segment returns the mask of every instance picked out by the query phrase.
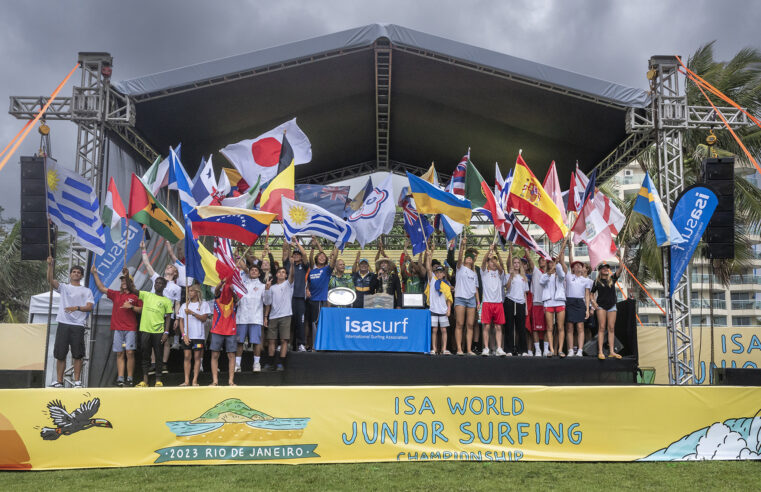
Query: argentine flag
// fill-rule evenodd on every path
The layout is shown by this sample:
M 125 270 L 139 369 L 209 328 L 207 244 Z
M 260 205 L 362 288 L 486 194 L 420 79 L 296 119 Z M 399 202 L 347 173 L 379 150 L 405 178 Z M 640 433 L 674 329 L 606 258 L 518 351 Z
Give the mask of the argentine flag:
M 281 197 L 282 213 L 282 224 L 285 238 L 289 241 L 296 235 L 313 235 L 331 240 L 342 250 L 344 243 L 355 241 L 355 232 L 351 225 L 337 216 L 316 205 L 292 200 L 286 197 Z
M 59 229 L 74 236 L 83 247 L 98 255 L 103 255 L 106 241 L 104 228 L 99 215 L 100 207 L 96 192 L 88 181 L 80 175 L 57 164 L 54 159 L 46 158 L 46 182 L 48 207 L 48 214 L 51 220 L 57 225 Z
M 637 212 L 650 218 L 652 221 L 657 243 L 659 247 L 668 246 L 682 243 L 687 241 L 681 235 L 671 221 L 665 209 L 650 177 L 646 172 L 641 188 L 634 204 L 633 211 Z

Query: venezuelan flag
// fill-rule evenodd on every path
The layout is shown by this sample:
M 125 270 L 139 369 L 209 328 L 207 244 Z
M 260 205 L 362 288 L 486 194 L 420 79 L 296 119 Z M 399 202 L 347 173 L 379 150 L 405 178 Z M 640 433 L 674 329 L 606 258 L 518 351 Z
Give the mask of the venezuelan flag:
M 444 214 L 451 219 L 462 224 L 469 224 L 471 217 L 471 201 L 460 198 L 451 193 L 446 192 L 421 178 L 407 172 L 407 176 L 410 184 L 410 192 L 414 198 L 416 207 L 419 213 L 426 214 Z
M 227 238 L 247 244 L 252 245 L 276 217 L 273 213 L 230 207 L 218 206 L 198 206 L 187 217 L 192 223 L 193 234 L 196 238 L 202 235 Z
M 560 210 L 520 155 L 518 155 L 511 187 L 509 191 L 508 206 L 517 210 L 539 226 L 546 232 L 549 239 L 553 242 L 561 241 L 568 234 L 568 229 L 563 220 Z

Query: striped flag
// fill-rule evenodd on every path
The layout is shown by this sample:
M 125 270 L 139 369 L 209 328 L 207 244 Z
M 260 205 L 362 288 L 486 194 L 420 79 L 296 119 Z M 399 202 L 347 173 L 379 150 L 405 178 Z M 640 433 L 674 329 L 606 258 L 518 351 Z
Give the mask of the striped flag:
M 122 233 L 121 227 L 123 218 L 126 218 L 126 211 L 124 205 L 120 196 L 113 177 L 111 177 L 109 183 L 106 197 L 101 214 L 101 218 L 105 227 L 109 228 L 111 237 L 113 242 L 117 242 L 121 239 Z
M 296 235 L 313 235 L 331 240 L 341 249 L 345 243 L 355 241 L 355 231 L 348 222 L 316 205 L 300 202 L 282 197 L 282 224 L 285 238 L 289 241 Z
M 574 233 L 574 243 L 584 242 L 587 246 L 591 265 L 593 269 L 600 263 L 612 257 L 617 249 L 611 235 L 611 228 L 602 215 L 600 208 L 595 202 L 600 200 L 603 194 L 596 190 L 596 169 L 588 182 L 582 201 L 582 206 L 578 216 L 571 229 Z
M 191 189 L 194 198 L 198 205 L 209 205 L 211 202 L 216 191 L 216 182 L 211 155 L 208 160 L 203 159 L 196 174 L 192 180 Z
M 236 294 L 240 297 L 244 296 L 248 292 L 243 282 L 240 274 L 240 270 L 236 264 L 234 259 L 231 245 L 229 239 L 221 238 L 216 238 L 214 245 L 214 253 L 218 259 L 232 270 L 231 283 Z
M 599 210 L 601 216 L 609 226 L 612 234 L 618 234 L 625 222 L 625 215 L 615 205 L 609 197 L 596 188 L 595 192 L 600 194 L 595 201 L 595 205 Z M 589 178 L 579 169 L 577 164 L 574 175 L 576 183 L 576 189 L 581 191 L 582 196 L 589 182 Z M 580 208 L 576 211 L 580 211 L 584 201 L 582 197 L 580 201 Z M 569 196 L 569 203 L 573 197 Z
M 261 233 L 265 231 L 275 217 L 273 213 L 220 206 L 199 206 L 186 216 L 191 220 L 193 232 L 196 238 L 202 235 L 229 238 L 250 245 L 254 244 Z
M 177 191 L 179 195 L 183 215 L 190 213 L 197 204 L 191 190 L 191 181 L 180 160 L 179 156 L 174 149 L 170 148 L 170 161 L 168 183 L 168 189 Z
M 184 237 L 184 231 L 182 227 L 166 208 L 158 202 L 142 181 L 134 174 L 132 174 L 131 189 L 128 207 L 128 217 L 136 221 L 149 227 L 173 244 L 177 242 Z
M 141 180 L 146 186 L 151 193 L 155 196 L 161 188 L 168 186 L 169 170 L 169 156 L 163 159 L 159 156 L 142 177 Z M 175 151 L 179 157 L 180 154 L 181 144 L 178 144 Z
M 555 203 L 559 210 L 564 223 L 568 223 L 565 207 L 563 201 L 562 193 L 556 168 L 555 161 L 552 161 L 544 180 L 542 184 L 543 187 L 554 203 Z
M 527 232 L 514 213 L 510 212 L 506 216 L 505 228 L 506 226 L 505 240 L 513 243 L 518 246 L 526 247 L 534 251 L 542 257 L 546 259 L 550 259 L 549 254 L 542 248 L 539 245 L 531 235 Z
M 456 167 L 452 175 L 449 184 L 444 190 L 459 196 L 465 196 L 465 188 L 467 164 L 470 160 L 470 149 L 468 149 L 468 153 L 463 157 Z
M 46 158 L 46 165 L 47 210 L 50 218 L 61 230 L 74 236 L 82 246 L 98 255 L 103 255 L 106 241 L 104 228 L 98 213 L 100 207 L 96 192 L 87 180 L 79 174 L 59 166 L 54 159 Z

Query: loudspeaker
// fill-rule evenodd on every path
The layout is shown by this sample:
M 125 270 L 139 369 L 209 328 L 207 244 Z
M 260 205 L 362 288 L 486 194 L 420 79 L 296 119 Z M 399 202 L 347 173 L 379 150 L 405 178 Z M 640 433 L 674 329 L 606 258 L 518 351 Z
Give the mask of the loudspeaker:
M 761 386 L 761 369 L 745 368 L 731 368 L 713 367 L 714 385 L 752 386 Z
M 31 156 L 21 156 L 21 260 L 45 260 L 50 253 L 48 249 L 48 221 L 47 214 L 45 162 L 44 158 Z M 54 230 L 50 225 L 51 243 L 55 242 Z
M 716 210 L 707 227 L 703 238 L 706 245 L 706 257 L 713 259 L 734 259 L 734 242 L 735 224 L 734 201 L 734 157 L 727 158 L 708 158 L 703 160 L 701 171 L 701 181 L 714 189 L 717 193 L 718 203 Z

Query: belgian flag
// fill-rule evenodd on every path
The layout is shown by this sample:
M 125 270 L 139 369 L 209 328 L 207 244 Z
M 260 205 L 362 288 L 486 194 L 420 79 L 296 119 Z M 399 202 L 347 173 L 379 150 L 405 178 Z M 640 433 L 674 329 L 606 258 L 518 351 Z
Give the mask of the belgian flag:
M 128 211 L 128 217 L 138 222 L 147 226 L 166 239 L 171 243 L 175 243 L 184 238 L 184 233 L 182 227 L 172 215 L 160 204 L 137 176 L 133 172 L 132 177 Z
M 295 200 L 295 166 L 293 150 L 284 133 L 282 140 L 281 152 L 278 165 L 278 173 L 274 179 L 270 182 L 262 193 L 261 198 L 260 210 L 273 213 L 277 215 L 278 219 L 282 220 L 282 213 L 281 198 L 284 196 L 292 200 Z

